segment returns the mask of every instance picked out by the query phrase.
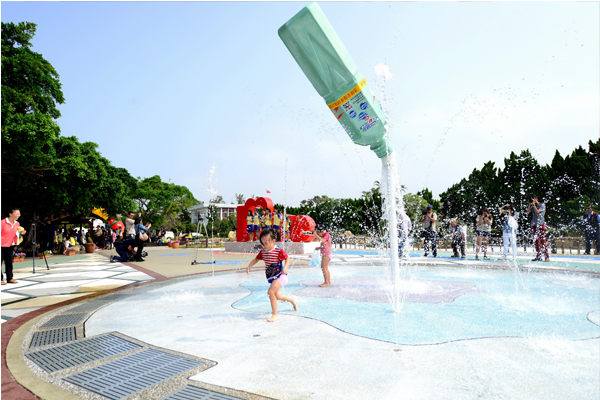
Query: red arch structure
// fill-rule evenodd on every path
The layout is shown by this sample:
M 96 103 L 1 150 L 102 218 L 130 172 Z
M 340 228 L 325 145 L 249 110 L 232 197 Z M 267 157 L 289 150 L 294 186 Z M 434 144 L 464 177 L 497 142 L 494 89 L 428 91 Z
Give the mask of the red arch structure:
M 246 242 L 251 240 L 247 232 L 247 226 L 246 219 L 248 211 L 250 209 L 254 215 L 255 208 L 259 207 L 263 209 L 269 209 L 272 213 L 274 207 L 271 199 L 264 197 L 260 197 L 256 199 L 251 198 L 246 200 L 245 205 L 237 207 L 237 223 L 236 240 L 239 242 Z
M 250 210 L 254 213 L 255 208 L 259 207 L 263 209 L 267 209 L 273 212 L 274 208 L 272 200 L 270 198 L 262 197 L 255 199 L 248 199 L 243 206 L 237 206 L 237 225 L 236 238 L 237 242 L 246 242 L 250 241 L 250 237 L 247 232 L 247 223 L 246 221 L 248 210 Z M 294 216 L 290 215 L 290 234 L 292 242 L 311 242 L 315 237 L 312 233 L 315 227 L 315 221 L 309 216 Z

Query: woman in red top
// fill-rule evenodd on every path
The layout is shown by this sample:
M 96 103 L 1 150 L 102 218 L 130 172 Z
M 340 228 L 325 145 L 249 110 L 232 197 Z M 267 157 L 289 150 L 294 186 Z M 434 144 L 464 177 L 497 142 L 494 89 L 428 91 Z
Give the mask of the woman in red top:
M 278 318 L 277 310 L 278 312 L 277 300 L 291 302 L 296 312 L 298 310 L 294 298 L 281 294 L 280 289 L 280 283 L 278 278 L 282 275 L 287 275 L 287 271 L 289 262 L 289 256 L 280 248 L 275 246 L 276 232 L 267 228 L 262 231 L 259 238 L 263 248 L 249 264 L 247 268 L 248 275 L 252 267 L 261 260 L 265 261 L 266 269 L 266 277 L 271 286 L 267 289 L 272 309 L 272 316 L 266 320 L 272 322 L 276 321 Z
M 22 228 L 17 220 L 20 216 L 20 210 L 17 208 L 12 208 L 9 213 L 8 218 L 2 220 L 1 225 L 1 260 L 5 265 L 6 274 L 8 283 L 19 283 L 13 279 L 13 253 L 14 245 L 18 244 L 19 239 L 17 233 L 18 231 L 22 235 L 24 235 L 26 231 Z M 5 285 L 6 283 L 2 274 L 1 284 Z

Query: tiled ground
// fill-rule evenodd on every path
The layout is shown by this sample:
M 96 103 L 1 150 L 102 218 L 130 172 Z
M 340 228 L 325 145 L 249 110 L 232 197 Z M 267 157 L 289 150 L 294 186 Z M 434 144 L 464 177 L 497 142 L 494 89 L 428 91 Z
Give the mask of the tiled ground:
M 40 308 L 63 301 L 87 295 L 91 293 L 120 287 L 145 281 L 152 280 L 153 278 L 128 266 L 118 263 L 110 263 L 108 258 L 98 254 L 91 254 L 83 259 L 71 260 L 59 263 L 53 263 L 48 270 L 44 264 L 36 266 L 36 273 L 33 275 L 31 268 L 14 270 L 14 276 L 18 283 L 4 285 L 0 287 L 2 303 L 2 322 L 15 317 Z

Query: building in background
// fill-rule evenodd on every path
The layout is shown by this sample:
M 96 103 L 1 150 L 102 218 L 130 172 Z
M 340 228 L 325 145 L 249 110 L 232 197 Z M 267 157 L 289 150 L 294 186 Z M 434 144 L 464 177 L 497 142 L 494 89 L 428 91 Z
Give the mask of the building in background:
M 192 223 L 196 224 L 200 221 L 207 223 L 207 216 L 209 213 L 209 206 L 213 208 L 215 212 L 217 219 L 222 220 L 227 218 L 231 215 L 236 213 L 237 207 L 242 205 L 234 204 L 205 204 L 203 201 L 199 204 L 195 205 L 187 210 L 190 212 Z

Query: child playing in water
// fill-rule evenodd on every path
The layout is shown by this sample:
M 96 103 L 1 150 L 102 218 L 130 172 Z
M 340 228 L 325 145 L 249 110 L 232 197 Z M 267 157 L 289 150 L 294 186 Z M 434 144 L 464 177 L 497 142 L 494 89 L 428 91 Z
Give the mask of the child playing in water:
M 289 256 L 280 248 L 275 246 L 276 232 L 270 229 L 264 229 L 260 235 L 260 241 L 263 248 L 249 264 L 247 268 L 248 275 L 251 269 L 259 260 L 264 260 L 266 267 L 265 273 L 268 281 L 271 285 L 268 291 L 268 293 L 272 309 L 272 316 L 266 320 L 272 323 L 278 319 L 277 308 L 277 300 L 286 301 L 291 302 L 296 312 L 297 306 L 293 298 L 281 294 L 280 289 L 280 284 L 278 279 L 282 274 L 287 276 L 287 270 L 289 262 Z M 285 259 L 285 264 L 281 264 Z
M 331 257 L 332 253 L 331 248 L 331 238 L 329 233 L 325 231 L 325 229 L 323 225 L 320 224 L 316 226 L 315 233 L 318 239 L 321 243 L 321 246 L 315 249 L 320 249 L 322 258 L 322 262 L 321 267 L 323 272 L 324 278 L 324 283 L 318 286 L 322 287 L 331 286 L 330 273 L 328 269 L 329 262 L 331 261 Z

